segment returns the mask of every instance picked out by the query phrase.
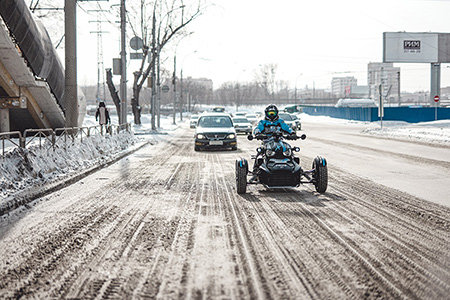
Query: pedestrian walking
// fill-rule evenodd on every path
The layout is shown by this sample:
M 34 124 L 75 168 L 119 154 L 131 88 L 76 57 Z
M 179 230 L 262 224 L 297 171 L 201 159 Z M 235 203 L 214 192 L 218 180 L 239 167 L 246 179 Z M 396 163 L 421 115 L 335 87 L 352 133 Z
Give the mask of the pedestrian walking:
M 105 102 L 101 101 L 99 104 L 99 106 L 96 112 L 96 121 L 99 121 L 99 123 L 102 127 L 103 130 L 103 126 L 106 126 L 106 130 L 108 133 L 108 127 L 107 125 L 111 123 L 109 112 L 105 104 Z

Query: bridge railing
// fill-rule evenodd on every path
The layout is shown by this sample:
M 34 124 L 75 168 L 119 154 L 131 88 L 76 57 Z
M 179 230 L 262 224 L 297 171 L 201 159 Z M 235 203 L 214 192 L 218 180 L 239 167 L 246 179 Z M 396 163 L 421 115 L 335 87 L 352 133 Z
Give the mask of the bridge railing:
M 97 135 L 104 136 L 109 135 L 111 136 L 120 134 L 124 132 L 131 132 L 131 124 L 125 123 L 126 124 L 114 125 L 99 125 L 88 127 L 74 127 L 50 129 L 28 129 L 23 132 L 23 134 L 19 131 L 8 132 L 0 133 L 1 149 L 1 155 L 3 159 L 10 148 L 20 148 L 25 149 L 32 145 L 41 148 L 46 147 L 54 150 L 57 145 L 61 145 L 65 150 L 69 146 L 74 144 L 78 139 L 81 143 L 85 139 Z

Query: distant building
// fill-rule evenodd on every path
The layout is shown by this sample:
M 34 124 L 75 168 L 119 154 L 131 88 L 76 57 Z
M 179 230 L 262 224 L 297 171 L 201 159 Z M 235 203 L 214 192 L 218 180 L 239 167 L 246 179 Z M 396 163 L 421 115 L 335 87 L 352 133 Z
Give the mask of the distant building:
M 209 90 L 213 90 L 213 82 L 211 79 L 205 78 L 193 78 L 189 76 L 188 78 L 183 79 L 183 81 L 192 83 L 198 85 L 196 86 L 201 86 L 206 89 Z
M 338 98 L 344 98 L 350 94 L 352 85 L 353 86 L 357 86 L 357 80 L 355 77 L 351 76 L 346 76 L 348 77 L 334 77 L 333 76 L 331 85 L 332 87 L 332 95 Z
M 379 88 L 381 84 L 382 90 L 382 94 L 385 99 L 384 100 L 386 104 L 399 104 L 400 82 L 400 67 L 394 67 L 392 63 L 368 63 L 368 80 L 367 80 L 369 87 L 369 96 L 375 99 L 379 99 Z
M 369 86 L 361 86 L 353 85 L 355 86 L 350 86 L 350 94 L 346 96 L 348 97 L 346 98 L 369 98 Z

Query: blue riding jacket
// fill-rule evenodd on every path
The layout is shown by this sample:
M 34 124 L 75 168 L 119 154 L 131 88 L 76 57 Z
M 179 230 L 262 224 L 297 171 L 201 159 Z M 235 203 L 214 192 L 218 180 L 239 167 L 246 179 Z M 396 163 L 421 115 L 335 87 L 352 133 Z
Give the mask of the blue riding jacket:
M 279 128 L 283 131 L 287 132 L 289 134 L 294 133 L 294 130 L 281 119 L 277 119 L 276 121 L 272 121 L 264 119 L 265 120 L 260 120 L 258 124 L 254 130 L 254 135 L 261 133 L 268 135 L 272 134 L 278 128 Z

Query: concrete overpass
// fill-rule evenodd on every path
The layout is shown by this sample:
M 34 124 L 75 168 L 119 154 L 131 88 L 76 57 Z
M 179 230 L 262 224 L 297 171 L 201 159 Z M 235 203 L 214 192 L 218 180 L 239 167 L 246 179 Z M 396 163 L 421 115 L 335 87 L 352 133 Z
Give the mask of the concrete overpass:
M 23 0 L 1 0 L 0 5 L 0 132 L 15 131 L 23 131 L 30 128 L 60 128 L 65 126 L 64 77 L 64 70 L 48 35 L 42 23 L 34 18 Z M 79 124 L 82 124 L 85 114 L 85 102 L 84 95 L 80 92 L 79 99 Z

